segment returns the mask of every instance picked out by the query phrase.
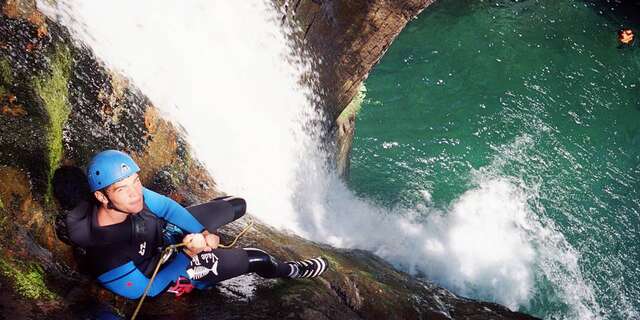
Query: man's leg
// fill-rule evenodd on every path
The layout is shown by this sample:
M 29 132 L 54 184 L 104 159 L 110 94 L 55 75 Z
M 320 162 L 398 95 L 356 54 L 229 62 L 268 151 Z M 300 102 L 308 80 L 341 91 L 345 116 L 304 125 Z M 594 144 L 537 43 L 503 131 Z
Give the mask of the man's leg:
M 244 250 L 237 248 L 232 249 L 217 249 L 207 252 L 202 252 L 192 258 L 190 263 L 186 271 L 188 276 L 191 280 L 195 280 L 213 284 L 225 280 L 247 273 L 249 269 L 249 262 L 247 254 Z
M 254 248 L 245 248 L 249 258 L 249 272 L 254 272 L 265 278 L 310 278 L 318 276 L 324 272 L 327 268 L 327 264 L 325 260 L 320 257 L 299 261 L 291 261 L 283 263 L 278 261 L 263 250 Z
M 321 258 L 316 258 L 300 261 L 287 262 L 283 263 L 278 261 L 263 250 L 251 248 L 241 249 L 215 249 L 209 252 L 203 252 L 193 257 L 191 262 L 187 270 L 187 273 L 190 279 L 210 283 L 215 283 L 235 277 L 247 273 L 254 272 L 263 277 L 268 278 L 288 278 L 315 277 L 320 275 L 326 270 L 327 266 L 326 262 Z
M 246 203 L 244 199 L 236 197 L 227 196 L 225 197 L 217 198 L 209 202 L 185 208 L 209 231 L 214 233 L 218 228 L 243 216 L 246 212 Z
M 246 252 L 249 260 L 249 272 L 254 272 L 264 278 L 281 278 L 288 277 L 293 274 L 293 268 L 289 264 L 280 262 L 262 250 L 254 248 L 244 248 L 243 250 Z

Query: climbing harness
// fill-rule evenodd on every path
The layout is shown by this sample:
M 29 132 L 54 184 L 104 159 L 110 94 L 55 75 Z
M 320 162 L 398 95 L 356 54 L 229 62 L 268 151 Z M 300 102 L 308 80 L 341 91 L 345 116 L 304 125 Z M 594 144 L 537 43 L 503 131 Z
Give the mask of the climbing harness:
M 191 292 L 193 290 L 194 286 L 189 279 L 183 276 L 178 276 L 178 277 L 174 285 L 168 288 L 166 292 L 173 293 L 177 297 L 182 295 L 183 294 Z
M 186 245 L 185 243 L 176 244 L 167 246 L 163 251 L 160 259 L 157 264 L 153 273 L 135 310 L 130 320 L 135 320 L 138 313 L 159 270 L 161 265 L 165 263 L 171 257 L 173 253 L 177 252 L 177 249 Z M 235 238 L 231 243 L 227 245 L 221 244 L 218 245 L 219 248 L 229 248 L 233 247 L 242 236 L 252 227 L 254 223 L 252 218 L 247 225 Z M 187 293 L 190 292 L 192 288 L 186 288 L 180 285 L 186 284 L 180 281 L 187 278 L 180 279 L 179 277 L 176 284 L 175 288 L 171 288 L 180 293 L 176 293 L 177 297 L 183 293 Z

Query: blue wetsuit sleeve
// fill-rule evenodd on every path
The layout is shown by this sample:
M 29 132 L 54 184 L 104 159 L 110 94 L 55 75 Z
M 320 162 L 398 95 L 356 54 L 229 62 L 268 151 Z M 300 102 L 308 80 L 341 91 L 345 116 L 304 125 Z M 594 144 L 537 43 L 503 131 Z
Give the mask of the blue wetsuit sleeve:
M 141 297 L 150 279 L 145 276 L 134 264 L 130 261 L 103 274 L 98 277 L 98 281 L 107 289 L 121 296 L 131 299 L 137 299 Z M 176 280 L 180 275 L 184 274 L 190 260 L 184 253 L 179 253 L 171 261 L 158 272 L 149 290 L 147 296 L 151 297 L 155 296 L 164 291 L 171 282 Z
M 197 233 L 202 232 L 205 228 L 195 217 L 179 204 L 173 200 L 165 196 L 161 195 L 146 188 L 143 188 L 143 194 L 145 203 L 152 213 L 159 217 L 168 221 L 184 230 L 185 230 L 191 233 Z

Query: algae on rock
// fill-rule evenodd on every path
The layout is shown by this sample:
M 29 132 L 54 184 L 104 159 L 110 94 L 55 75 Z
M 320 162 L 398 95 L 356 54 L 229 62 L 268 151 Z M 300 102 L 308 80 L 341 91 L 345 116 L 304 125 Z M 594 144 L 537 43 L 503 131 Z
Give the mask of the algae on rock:
M 360 110 L 366 96 L 366 87 L 362 82 L 357 94 L 342 112 L 341 112 L 336 121 L 336 134 L 337 150 L 336 159 L 337 171 L 341 177 L 346 178 L 349 173 L 352 144 L 354 135 L 356 115 Z
M 13 78 L 12 71 L 9 61 L 4 58 L 0 58 L 0 81 L 1 81 L 6 84 L 9 84 L 13 82 Z
M 338 121 L 348 121 L 349 118 L 356 116 L 361 109 L 363 103 L 366 95 L 367 90 L 364 83 L 364 81 L 360 86 L 356 95 L 348 105 L 342 111 L 338 117 Z
M 6 95 L 8 94 L 8 89 L 4 86 L 7 86 L 13 82 L 13 78 L 11 70 L 11 67 L 8 61 L 4 58 L 0 58 L 0 100 Z
M 59 45 L 50 60 L 50 65 L 51 73 L 42 75 L 34 79 L 33 83 L 33 87 L 40 98 L 42 99 L 49 118 L 49 133 L 47 141 L 48 145 L 49 163 L 49 167 L 48 180 L 52 178 L 53 172 L 58 166 L 63 156 L 63 129 L 70 112 L 68 83 L 71 67 L 71 61 L 69 49 L 63 45 Z M 50 198 L 51 192 L 51 185 L 49 185 L 47 191 L 47 198 Z
M 59 297 L 48 289 L 44 281 L 44 270 L 39 266 L 35 264 L 23 266 L 24 270 L 15 266 L 12 262 L 8 261 L 7 258 L 0 258 L 0 271 L 2 275 L 12 280 L 15 291 L 21 296 L 27 299 L 34 300 L 46 299 L 51 300 L 58 299 Z

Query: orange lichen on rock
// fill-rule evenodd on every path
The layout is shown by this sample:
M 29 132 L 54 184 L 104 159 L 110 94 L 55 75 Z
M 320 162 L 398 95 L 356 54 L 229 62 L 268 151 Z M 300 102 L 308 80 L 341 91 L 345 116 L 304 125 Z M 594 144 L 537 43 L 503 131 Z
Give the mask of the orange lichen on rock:
M 152 106 L 147 106 L 145 111 L 144 120 L 147 131 L 147 136 L 150 140 L 143 154 L 138 155 L 134 155 L 134 159 L 145 164 L 141 169 L 141 175 L 143 179 L 148 178 L 155 173 L 166 168 L 171 167 L 181 172 L 189 172 L 182 179 L 187 179 L 179 181 L 181 185 L 188 186 L 191 194 L 202 199 L 209 199 L 220 194 L 216 187 L 214 182 L 208 172 L 196 160 L 181 159 L 177 152 L 178 146 L 178 139 L 180 132 L 170 122 L 163 119 L 156 108 Z M 182 193 L 185 189 L 179 188 L 174 192 L 172 192 L 168 195 L 175 200 L 181 202 L 186 199 Z
M 175 201 L 179 203 L 184 203 L 186 200 L 185 196 L 181 193 L 177 192 L 172 192 L 167 195 L 167 196 Z
M 176 151 L 177 147 L 177 133 L 171 124 L 161 118 L 157 109 L 152 106 L 147 106 L 145 111 L 144 118 L 145 125 L 147 129 L 147 136 L 151 139 L 147 146 L 144 156 L 140 157 L 146 165 L 142 169 L 142 173 L 143 177 L 147 177 L 154 172 L 166 166 L 173 164 L 177 159 Z
M 14 117 L 18 117 L 27 115 L 26 111 L 22 105 L 16 104 L 17 98 L 15 95 L 10 94 L 5 96 L 0 96 L 0 112 L 4 115 L 6 115 Z M 3 103 L 1 102 L 7 100 Z
M 7 0 L 2 8 L 2 13 L 6 16 L 12 19 L 24 19 L 26 20 L 36 27 L 36 35 L 38 38 L 42 38 L 46 36 L 48 32 L 45 16 L 37 8 L 35 0 Z M 32 47 L 28 48 L 28 52 L 34 48 Z
M 42 25 L 37 28 L 37 34 L 38 38 L 42 38 L 46 36 L 48 32 L 47 26 L 46 25 Z
M 22 198 L 30 195 L 30 190 L 29 188 L 30 184 L 25 174 L 14 168 L 4 166 L 0 166 L 0 199 L 5 206 L 9 206 L 12 202 L 15 196 Z
M 52 224 L 48 223 L 40 230 L 39 237 L 40 243 L 57 257 L 64 260 L 68 265 L 73 265 L 74 258 L 73 254 L 73 250 L 71 250 L 71 247 L 65 245 L 61 245 L 61 242 L 56 235 L 55 230 Z
M 34 25 L 37 26 L 36 33 L 36 34 L 38 38 L 42 38 L 47 35 L 48 31 L 47 25 L 46 24 L 46 20 L 44 15 L 38 11 L 32 11 L 30 15 L 27 18 L 28 21 Z
M 20 225 L 29 227 L 36 224 L 42 225 L 43 221 L 42 207 L 33 199 L 30 188 L 31 184 L 26 174 L 16 168 L 8 167 L 0 167 L 0 198 L 5 207 L 14 208 L 12 216 L 12 222 Z
M 37 13 L 36 0 L 6 0 L 2 9 L 3 14 L 10 18 L 15 19 L 21 18 L 22 19 L 27 19 L 35 10 Z
M 14 19 L 18 18 L 20 16 L 19 11 L 19 1 L 13 0 L 7 0 L 5 3 L 4 7 L 2 9 L 3 14 L 8 17 Z
M 13 105 L 11 106 L 7 105 L 3 105 L 0 110 L 3 115 L 6 115 L 14 117 L 18 117 L 27 115 L 27 113 L 21 105 Z
M 35 44 L 34 44 L 30 42 L 26 44 L 25 48 L 26 52 L 32 52 L 35 47 Z

